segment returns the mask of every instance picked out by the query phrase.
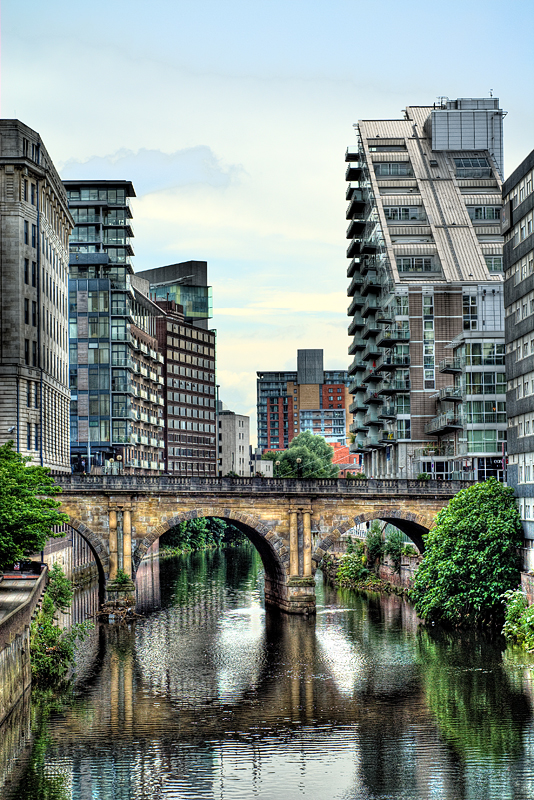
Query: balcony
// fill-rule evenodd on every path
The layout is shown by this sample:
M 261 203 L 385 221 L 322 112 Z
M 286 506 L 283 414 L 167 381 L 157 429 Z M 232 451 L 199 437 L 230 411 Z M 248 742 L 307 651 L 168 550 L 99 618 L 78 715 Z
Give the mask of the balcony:
M 453 358 L 445 359 L 439 362 L 438 369 L 440 373 L 448 373 L 452 374 L 461 373 L 462 369 L 460 356 Z
M 349 203 L 347 211 L 347 219 L 351 219 L 355 213 L 361 214 L 364 210 L 367 202 L 367 192 L 356 185 L 349 183 L 346 190 L 346 198 Z
M 461 429 L 463 426 L 460 418 L 456 416 L 454 412 L 449 412 L 439 415 L 433 419 L 428 423 L 424 425 L 424 433 L 429 434 L 436 435 L 450 432 L 457 429 Z
M 381 351 L 373 341 L 369 341 L 365 349 L 362 354 L 362 361 L 372 360 L 376 360 L 381 356 Z
M 345 162 L 358 162 L 360 158 L 359 147 L 352 145 L 354 146 L 348 146 L 346 150 L 345 157 Z
M 363 233 L 364 233 L 367 222 L 364 218 L 359 217 L 357 218 L 353 218 L 347 228 L 346 235 L 346 239 L 360 238 Z
M 364 437 L 362 443 L 364 448 L 377 448 L 382 447 L 382 443 L 378 434 L 371 434 L 373 435 L 368 435 Z
M 157 353 L 157 359 L 159 363 L 164 364 L 164 358 L 163 354 L 159 353 Z
M 361 439 L 355 439 L 355 441 L 350 444 L 349 447 L 349 452 L 352 453 L 357 453 L 361 454 L 365 452 L 366 452 Z
M 346 181 L 360 181 L 362 177 L 363 171 L 362 167 L 359 163 L 355 162 L 353 163 L 349 163 L 345 173 L 345 177 Z
M 442 387 L 438 392 L 438 399 L 443 402 L 445 401 L 456 402 L 461 402 L 462 398 L 461 387 L 448 386 L 446 387 Z
M 353 278 L 347 290 L 347 296 L 352 297 L 358 292 L 361 291 L 361 287 L 363 280 L 362 276 L 358 273 L 356 273 Z
M 365 300 L 361 296 L 360 294 L 356 294 L 353 298 L 352 302 L 348 308 L 347 313 L 348 316 L 353 316 L 355 312 L 361 308 L 365 304 Z
M 384 381 L 377 389 L 378 393 L 385 396 L 410 391 L 410 379 L 401 379 L 397 380 Z
M 347 277 L 352 278 L 357 272 L 359 275 L 360 263 L 360 258 L 353 258 L 349 265 L 347 269 Z
M 367 386 L 364 383 L 362 379 L 362 375 L 358 374 L 354 379 L 349 385 L 348 390 L 350 394 L 355 394 L 360 391 L 363 392 L 367 390 Z
M 353 258 L 361 253 L 361 239 L 354 238 L 349 245 L 346 251 L 346 256 L 349 258 Z
M 362 329 L 367 325 L 359 313 L 356 313 L 353 318 L 349 325 L 348 330 L 349 335 L 355 335 L 356 331 Z
M 401 327 L 395 325 L 391 325 L 385 328 L 381 328 L 377 338 L 377 345 L 381 347 L 390 347 L 395 344 L 400 343 L 408 343 L 410 338 L 410 332 L 409 328 Z
M 380 306 L 378 298 L 374 295 L 369 295 L 366 299 L 361 313 L 364 318 L 369 316 L 370 314 L 374 314 L 378 311 Z
M 358 356 L 353 361 L 348 368 L 348 372 L 349 376 L 353 375 L 359 371 L 365 372 L 367 368 L 367 364 Z
M 380 433 L 380 441 L 385 444 L 393 444 L 397 442 L 397 435 L 395 431 L 391 431 L 384 428 Z
M 383 420 L 392 420 L 396 419 L 397 414 L 395 404 L 389 404 L 387 405 L 383 405 L 379 412 L 379 418 Z
M 393 321 L 393 317 L 389 308 L 390 307 L 385 307 L 381 305 L 381 306 L 376 315 L 376 321 L 385 324 L 390 325 Z
M 355 420 L 349 427 L 349 432 L 354 433 L 360 432 L 367 433 L 369 429 L 365 425 L 361 420 Z
M 368 405 L 374 404 L 378 405 L 382 405 L 383 399 L 378 393 L 375 387 L 369 387 L 366 392 L 364 398 L 364 402 Z
M 380 326 L 378 322 L 374 318 L 370 318 L 363 327 L 362 334 L 362 338 L 367 339 L 372 336 L 376 336 L 380 331 Z
M 349 405 L 349 412 L 353 414 L 360 412 L 366 412 L 367 408 L 366 404 L 362 400 L 356 399 Z
M 367 384 L 368 383 L 376 383 L 382 381 L 384 377 L 380 371 L 377 367 L 373 365 L 373 366 L 368 368 L 368 370 L 364 373 L 363 378 L 363 382 Z
M 367 426 L 376 426 L 380 427 L 383 425 L 383 421 L 378 418 L 374 412 L 368 411 L 365 415 L 363 419 L 363 424 Z
M 428 442 L 425 446 L 415 449 L 414 454 L 415 458 L 449 457 L 453 457 L 456 455 L 454 441 L 449 441 L 445 442 Z
M 458 455 L 477 454 L 481 453 L 488 454 L 493 454 L 495 457 L 502 456 L 502 442 L 488 441 L 484 442 L 459 443 L 457 453 Z
M 351 344 L 348 349 L 348 355 L 352 355 L 359 350 L 365 349 L 366 345 L 366 341 L 359 336 L 355 336 Z
M 380 359 L 377 362 L 377 367 L 384 371 L 393 371 L 400 367 L 409 367 L 411 359 L 409 355 L 403 355 L 390 354 L 386 355 L 382 355 Z
M 362 282 L 361 293 L 365 296 L 371 292 L 375 294 L 380 294 L 382 287 L 381 283 L 378 277 L 378 273 L 374 270 L 369 270 L 364 277 Z

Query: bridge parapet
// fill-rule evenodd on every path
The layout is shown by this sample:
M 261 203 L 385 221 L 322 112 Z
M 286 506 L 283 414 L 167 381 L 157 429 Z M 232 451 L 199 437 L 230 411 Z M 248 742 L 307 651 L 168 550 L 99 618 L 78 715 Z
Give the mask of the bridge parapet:
M 199 493 L 240 494 L 327 495 L 337 495 L 347 497 L 360 497 L 374 495 L 418 497 L 422 496 L 451 497 L 463 489 L 472 485 L 473 481 L 454 480 L 450 481 L 433 480 L 423 481 L 412 479 L 378 479 L 356 480 L 337 479 L 249 478 L 183 478 L 171 476 L 144 476 L 72 475 L 56 477 L 56 483 L 66 492 L 109 492 L 114 493 L 195 494 Z

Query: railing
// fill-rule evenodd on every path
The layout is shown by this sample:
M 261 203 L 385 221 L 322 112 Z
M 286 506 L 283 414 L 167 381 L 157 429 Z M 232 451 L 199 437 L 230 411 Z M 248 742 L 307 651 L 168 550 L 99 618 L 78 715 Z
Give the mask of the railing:
M 433 456 L 450 457 L 454 456 L 457 454 L 455 450 L 455 445 L 453 441 L 449 442 L 434 443 L 430 442 L 425 446 L 414 449 L 414 458 L 423 458 L 432 459 Z
M 418 481 L 414 479 L 372 479 L 356 481 L 341 479 L 255 478 L 176 477 L 167 475 L 155 476 L 118 475 L 110 476 L 98 476 L 76 474 L 56 477 L 56 482 L 65 492 L 86 492 L 90 494 L 100 490 L 130 493 L 137 490 L 176 493 L 177 488 L 180 492 L 195 494 L 209 492 L 227 493 L 235 492 L 242 495 L 244 489 L 249 489 L 251 493 L 312 494 L 365 495 L 382 494 L 386 498 L 396 493 L 416 496 L 427 495 L 451 497 L 464 488 L 471 485 L 471 481 L 445 481 L 440 480 Z
M 457 372 L 461 371 L 462 366 L 460 357 L 453 358 L 445 359 L 439 362 L 439 366 L 438 368 L 440 372 Z
M 428 423 L 424 425 L 424 433 L 431 433 L 450 428 L 462 428 L 462 420 L 453 413 L 455 412 L 447 412 L 436 417 Z

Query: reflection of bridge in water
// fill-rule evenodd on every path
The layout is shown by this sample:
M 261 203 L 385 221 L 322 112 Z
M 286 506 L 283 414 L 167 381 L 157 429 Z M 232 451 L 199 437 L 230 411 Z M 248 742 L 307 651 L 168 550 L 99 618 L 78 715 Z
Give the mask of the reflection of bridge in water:
M 102 582 L 114 577 L 119 566 L 133 576 L 144 555 L 163 533 L 183 521 L 201 517 L 217 517 L 232 523 L 248 537 L 261 555 L 266 575 L 265 602 L 293 613 L 308 613 L 315 608 L 314 573 L 317 565 L 339 537 L 355 525 L 375 518 L 390 522 L 410 536 L 420 550 L 424 548 L 423 535 L 433 524 L 437 512 L 468 482 L 454 481 L 370 480 L 366 481 L 270 479 L 184 479 L 164 477 L 71 476 L 57 479 L 62 488 L 62 509 L 69 517 L 70 523 L 90 544 L 97 558 Z

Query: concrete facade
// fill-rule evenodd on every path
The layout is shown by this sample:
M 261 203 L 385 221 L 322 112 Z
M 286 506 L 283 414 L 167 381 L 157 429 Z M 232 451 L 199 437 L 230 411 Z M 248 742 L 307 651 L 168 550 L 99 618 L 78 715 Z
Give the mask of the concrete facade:
M 534 570 L 534 225 L 533 221 L 534 209 L 534 151 L 532 151 L 506 181 L 503 186 L 503 200 L 505 212 L 503 219 L 503 231 L 505 235 L 504 256 L 505 279 L 504 294 L 506 317 L 506 364 L 508 432 L 508 484 L 515 489 L 524 531 L 523 565 L 525 570 Z
M 0 444 L 13 438 L 17 451 L 31 458 L 31 463 L 43 465 L 58 474 L 69 471 L 69 440 L 68 335 L 67 320 L 68 238 L 73 224 L 63 186 L 39 134 L 17 120 L 0 121 L 0 333 L 0 380 L 2 387 L 0 402 Z
M 353 451 L 364 456 L 364 472 L 375 477 L 415 477 L 422 471 L 441 479 L 503 477 L 503 451 L 506 445 L 504 370 L 504 323 L 501 226 L 502 112 L 497 98 L 464 98 L 427 107 L 408 106 L 402 119 L 360 121 L 355 127 L 358 144 L 346 150 L 347 218 L 349 297 L 351 375 Z
M 142 558 L 163 533 L 183 521 L 203 517 L 217 517 L 229 521 L 245 533 L 260 553 L 265 569 L 266 602 L 290 613 L 312 613 L 315 607 L 315 588 L 313 576 L 318 564 L 341 535 L 356 525 L 375 519 L 390 522 L 410 536 L 420 551 L 424 549 L 423 534 L 432 527 L 436 515 L 458 491 L 466 486 L 465 482 L 387 480 L 360 482 L 339 480 L 203 479 L 93 477 L 84 479 L 74 476 L 62 480 L 61 510 L 69 516 L 69 524 L 89 542 L 106 579 L 113 579 L 119 566 L 133 576 Z
M 240 415 L 226 408 L 223 403 L 219 402 L 218 421 L 219 449 L 219 475 L 224 476 L 230 472 L 234 472 L 241 477 L 249 477 L 250 473 L 249 459 L 250 441 L 250 420 L 248 416 Z

